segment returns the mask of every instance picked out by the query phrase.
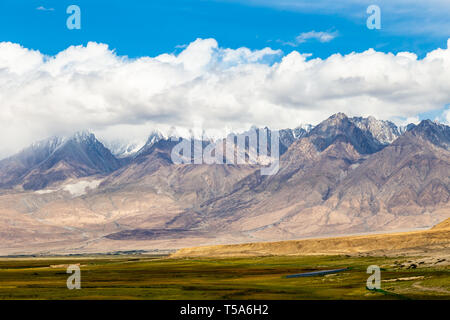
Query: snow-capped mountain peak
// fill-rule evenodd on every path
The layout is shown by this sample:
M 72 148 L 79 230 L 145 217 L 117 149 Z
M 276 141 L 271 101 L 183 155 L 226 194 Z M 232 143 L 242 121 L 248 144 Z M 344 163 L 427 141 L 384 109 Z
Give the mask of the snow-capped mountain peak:
M 384 120 L 377 120 L 374 116 L 370 116 L 366 118 L 360 117 L 354 117 L 350 119 L 358 128 L 365 132 L 369 132 L 380 144 L 385 145 L 392 143 L 396 139 L 402 134 L 399 129 L 393 122 Z

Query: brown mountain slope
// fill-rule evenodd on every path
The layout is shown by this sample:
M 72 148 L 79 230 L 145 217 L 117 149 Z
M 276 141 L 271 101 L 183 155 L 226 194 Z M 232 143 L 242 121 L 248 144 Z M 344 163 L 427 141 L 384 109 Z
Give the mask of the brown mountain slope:
M 408 253 L 410 254 L 414 253 L 425 254 L 430 250 L 434 250 L 448 253 L 450 249 L 450 226 L 447 219 L 446 225 L 439 228 L 423 231 L 400 233 L 354 236 L 330 238 L 298 240 L 275 242 L 265 242 L 231 245 L 209 246 L 181 249 L 172 255 L 173 258 L 194 257 L 229 257 L 258 256 L 295 255 L 324 255 L 347 254 L 390 254 L 395 255 Z
M 219 230 L 225 231 L 232 229 L 242 231 L 264 227 L 278 222 L 288 215 L 297 213 L 298 207 L 309 207 L 320 204 L 328 197 L 330 189 L 336 186 L 339 182 L 343 173 L 353 164 L 361 161 L 364 157 L 355 149 L 368 151 L 369 139 L 352 139 L 352 132 L 356 131 L 362 135 L 361 131 L 342 114 L 338 114 L 325 121 L 314 129 L 309 137 L 294 142 L 280 160 L 280 171 L 274 176 L 261 176 L 258 170 L 236 184 L 228 194 L 223 194 L 200 205 L 202 216 L 208 221 L 208 225 L 213 225 Z M 182 215 L 197 214 L 188 211 Z
M 449 192 L 450 188 L 450 151 L 446 148 L 449 128 L 426 121 L 417 126 L 377 153 L 378 147 L 365 136 L 354 139 L 353 134 L 357 129 L 344 115 L 338 114 L 328 119 L 311 131 L 310 135 L 293 143 L 281 159 L 280 170 L 275 176 L 261 177 L 258 171 L 239 182 L 231 192 L 201 204 L 199 210 L 183 212 L 169 227 L 192 228 L 217 233 L 243 233 L 255 240 L 287 240 L 302 237 L 360 233 L 387 230 L 408 230 L 424 227 L 430 227 L 450 216 Z M 197 224 L 185 225 L 181 222 L 188 216 L 195 216 Z M 373 152 L 368 155 L 362 153 Z
M 406 133 L 383 150 L 373 155 L 349 174 L 340 184 L 330 202 L 334 202 L 335 208 L 343 207 L 347 210 L 355 210 L 359 213 L 366 211 L 376 213 L 383 210 L 396 215 L 412 215 L 424 213 L 428 207 L 432 207 L 447 203 L 450 199 L 450 176 L 449 172 L 450 164 L 450 151 L 437 145 L 422 135 L 424 128 L 418 126 L 410 132 Z M 424 127 L 433 127 L 433 124 L 424 123 Z
M 38 190 L 43 189 L 55 183 L 59 183 L 68 179 L 84 177 L 100 174 L 108 174 L 116 170 L 121 166 L 121 162 L 117 159 L 97 140 L 93 134 L 86 132 L 79 132 L 72 136 L 67 138 L 54 138 L 40 142 L 14 156 L 8 158 L 0 161 L 0 188 L 4 188 L 21 187 L 26 190 Z
M 438 224 L 431 229 L 433 230 L 450 229 L 450 218 Z
M 342 113 L 329 118 L 291 145 L 281 157 L 280 171 L 274 176 L 261 176 L 259 167 L 226 165 L 173 165 L 170 160 L 170 152 L 175 142 L 159 140 L 152 142 L 125 165 L 107 176 L 103 174 L 80 178 L 76 175 L 37 191 L 0 190 L 0 252 L 32 252 L 37 245 L 45 250 L 58 247 L 59 252 L 94 250 L 109 251 L 119 248 L 145 249 L 154 248 L 178 248 L 197 245 L 289 240 L 310 237 L 319 237 L 386 231 L 410 230 L 432 226 L 450 217 L 450 182 L 449 127 L 429 122 L 423 122 L 386 147 L 373 140 L 370 132 L 363 132 Z M 89 159 L 97 159 L 98 152 L 91 152 Z M 93 168 L 102 161 L 93 161 Z M 71 154 L 68 150 L 63 156 Z

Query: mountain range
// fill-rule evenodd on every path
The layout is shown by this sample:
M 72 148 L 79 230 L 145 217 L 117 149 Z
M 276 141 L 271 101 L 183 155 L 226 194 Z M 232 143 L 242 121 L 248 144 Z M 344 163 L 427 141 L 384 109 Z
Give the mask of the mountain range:
M 36 143 L 15 155 L 0 161 L 0 254 L 101 252 L 132 249 L 168 249 L 207 244 L 223 244 L 258 241 L 268 241 L 428 228 L 450 217 L 450 127 L 430 120 L 399 128 L 394 123 L 373 118 L 349 117 L 339 112 L 315 126 L 306 125 L 278 131 L 280 138 L 280 168 L 275 175 L 261 176 L 261 164 L 174 164 L 171 159 L 172 148 L 181 140 L 168 138 L 156 132 L 152 133 L 145 144 L 102 143 L 90 132 L 79 132 L 70 137 L 56 137 Z M 205 147 L 213 141 L 201 141 Z

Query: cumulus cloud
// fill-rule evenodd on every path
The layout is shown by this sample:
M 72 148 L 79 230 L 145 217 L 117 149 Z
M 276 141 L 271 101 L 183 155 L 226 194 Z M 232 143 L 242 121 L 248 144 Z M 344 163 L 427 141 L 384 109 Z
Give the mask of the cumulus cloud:
M 215 39 L 197 39 L 179 53 L 132 59 L 118 55 L 106 45 L 91 42 L 85 46 L 72 46 L 54 56 L 48 56 L 7 41 L 0 44 L 0 156 L 10 154 L 38 139 L 57 134 L 69 134 L 75 130 L 90 129 L 108 139 L 120 137 L 146 135 L 152 130 L 157 129 L 167 132 L 174 129 L 187 130 L 194 127 L 214 131 L 238 131 L 247 129 L 252 125 L 276 128 L 294 127 L 301 123 L 316 123 L 331 114 L 340 111 L 350 115 L 375 116 L 382 119 L 405 119 L 430 110 L 440 109 L 450 102 L 450 48 L 436 49 L 421 59 L 409 52 L 394 54 L 378 52 L 372 49 L 359 53 L 344 55 L 336 54 L 324 59 L 312 59 L 296 51 L 283 56 L 282 52 L 268 48 L 260 50 L 220 48 Z

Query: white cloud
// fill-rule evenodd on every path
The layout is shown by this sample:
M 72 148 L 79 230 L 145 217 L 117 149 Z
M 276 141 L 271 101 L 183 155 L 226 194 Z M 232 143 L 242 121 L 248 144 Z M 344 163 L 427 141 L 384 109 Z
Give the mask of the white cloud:
M 442 117 L 437 120 L 444 122 L 442 123 L 444 123 L 448 125 L 450 125 L 450 107 L 446 107 L 448 108 L 443 112 Z
M 174 127 L 184 130 L 194 127 L 201 127 L 207 130 L 244 130 L 253 125 L 277 128 L 294 127 L 301 123 L 316 123 L 331 114 L 340 111 L 353 115 L 373 115 L 384 120 L 413 117 L 420 113 L 442 108 L 450 102 L 450 52 L 449 48 L 433 50 L 422 60 L 412 53 L 388 54 L 371 50 L 345 55 L 335 54 L 326 59 L 310 59 L 296 51 L 284 56 L 281 52 L 267 48 L 260 50 L 220 48 L 214 39 L 197 39 L 178 54 L 170 54 L 134 59 L 118 56 L 104 44 L 90 43 L 86 46 L 72 46 L 54 56 L 47 56 L 12 43 L 4 42 L 0 44 L 0 157 L 15 151 L 34 141 L 55 134 L 68 134 L 74 131 L 89 128 L 107 138 L 122 138 L 132 133 L 133 138 L 147 135 L 153 128 L 166 132 Z
M 298 36 L 296 38 L 296 42 L 299 43 L 303 43 L 307 41 L 307 40 L 314 39 L 322 43 L 329 42 L 335 38 L 337 37 L 338 33 L 336 32 L 317 32 L 313 30 L 313 31 L 302 33 Z
M 314 40 L 323 43 L 329 42 L 338 36 L 338 32 L 336 31 L 332 32 L 316 31 L 312 30 L 312 31 L 302 33 L 297 36 L 294 41 L 289 41 L 277 40 L 277 42 L 281 43 L 281 44 L 294 47 L 298 47 L 301 44 L 306 42 L 310 40 Z
M 419 116 L 415 116 L 411 117 L 408 117 L 402 120 L 397 121 L 397 124 L 404 127 L 410 124 L 416 124 L 416 125 L 420 123 L 420 121 Z
M 54 11 L 54 8 L 47 8 L 43 6 L 40 6 L 36 8 L 36 10 L 41 11 Z

